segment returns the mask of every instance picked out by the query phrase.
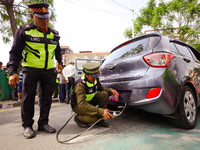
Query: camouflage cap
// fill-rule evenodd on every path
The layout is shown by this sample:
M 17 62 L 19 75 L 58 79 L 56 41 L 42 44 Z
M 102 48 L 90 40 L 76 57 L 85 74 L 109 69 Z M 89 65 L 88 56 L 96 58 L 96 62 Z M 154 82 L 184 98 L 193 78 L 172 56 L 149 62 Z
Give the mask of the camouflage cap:
M 92 77 L 94 78 L 98 78 L 100 74 L 99 71 L 100 64 L 98 63 L 93 62 L 84 64 L 83 63 L 83 67 L 82 65 L 84 73 L 86 73 Z

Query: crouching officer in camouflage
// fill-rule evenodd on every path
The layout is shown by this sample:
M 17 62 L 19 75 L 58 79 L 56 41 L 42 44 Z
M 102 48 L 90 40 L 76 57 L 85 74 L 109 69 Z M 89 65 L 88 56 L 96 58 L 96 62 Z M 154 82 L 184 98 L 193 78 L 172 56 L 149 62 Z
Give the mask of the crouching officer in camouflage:
M 100 76 L 99 69 L 100 65 L 97 63 L 92 62 L 94 63 L 87 63 L 83 65 L 83 71 L 85 74 L 75 82 L 75 84 L 71 100 L 71 106 L 73 110 L 77 114 L 74 119 L 78 126 L 82 128 L 86 128 L 90 126 L 88 125 L 94 123 L 101 118 L 110 119 L 114 117 L 109 113 L 109 109 L 107 109 L 107 105 L 109 98 L 110 95 L 114 95 L 117 96 L 117 91 L 111 88 L 104 88 L 99 81 L 98 77 Z M 96 124 L 103 127 L 108 127 L 109 125 L 104 120 L 98 123 Z
M 54 58 L 56 57 L 59 65 L 58 66 L 59 70 L 62 70 L 62 60 L 61 49 L 59 43 L 59 37 L 58 32 L 48 27 L 49 21 L 49 17 L 48 4 L 42 3 L 38 3 L 36 4 L 29 4 L 28 6 L 31 12 L 30 16 L 34 22 L 34 23 L 28 25 L 24 25 L 19 28 L 16 32 L 14 39 L 13 45 L 10 52 L 10 59 L 7 65 L 10 70 L 10 74 L 9 83 L 11 86 L 16 87 L 16 81 L 20 80 L 16 72 L 23 55 L 22 69 L 23 75 L 22 98 L 21 114 L 22 120 L 22 125 L 24 128 L 24 132 L 23 134 L 25 138 L 30 138 L 35 137 L 35 133 L 32 127 L 34 122 L 33 118 L 34 116 L 34 106 L 37 84 L 38 80 L 41 84 L 42 94 L 40 100 L 40 116 L 38 122 L 38 131 L 44 131 L 48 133 L 53 133 L 57 131 L 48 124 L 49 120 L 49 113 L 52 101 L 52 96 L 54 88 L 56 84 L 56 75 L 54 71 Z

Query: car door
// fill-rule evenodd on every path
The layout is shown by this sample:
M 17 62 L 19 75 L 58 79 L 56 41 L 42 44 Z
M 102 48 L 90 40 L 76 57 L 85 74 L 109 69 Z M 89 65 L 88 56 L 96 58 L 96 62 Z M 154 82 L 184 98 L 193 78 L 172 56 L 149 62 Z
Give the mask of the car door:
M 195 87 L 196 91 L 197 90 L 199 96 L 200 94 L 200 63 L 198 59 L 200 54 L 198 52 L 194 53 L 195 49 L 192 50 L 189 46 L 185 45 L 180 45 L 182 44 L 175 43 L 175 45 L 177 48 L 180 54 L 181 53 L 183 56 L 183 62 L 186 67 L 187 72 L 187 76 L 189 80 L 190 79 Z

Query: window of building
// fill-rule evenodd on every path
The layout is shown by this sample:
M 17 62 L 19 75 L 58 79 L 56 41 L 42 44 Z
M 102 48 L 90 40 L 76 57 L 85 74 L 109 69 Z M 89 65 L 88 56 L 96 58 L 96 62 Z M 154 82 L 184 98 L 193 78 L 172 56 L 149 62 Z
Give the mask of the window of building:
M 94 56 L 88 56 L 88 59 L 94 59 Z
M 99 61 L 100 60 L 104 58 L 104 56 L 98 56 Z
M 69 61 L 73 61 L 74 63 L 74 57 L 68 57 L 67 59 L 68 63 Z
M 84 57 L 78 57 L 78 59 L 84 59 Z

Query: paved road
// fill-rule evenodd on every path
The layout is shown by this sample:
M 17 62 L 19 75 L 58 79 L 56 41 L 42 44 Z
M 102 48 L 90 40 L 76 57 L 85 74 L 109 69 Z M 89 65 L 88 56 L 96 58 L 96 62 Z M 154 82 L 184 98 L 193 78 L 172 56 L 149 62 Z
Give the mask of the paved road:
M 110 125 L 109 129 L 95 126 L 90 130 L 79 137 L 75 139 L 69 143 L 61 144 L 56 141 L 56 134 L 46 134 L 42 132 L 37 132 L 37 120 L 39 116 L 39 109 L 37 105 L 35 105 L 35 116 L 34 118 L 35 122 L 33 127 L 36 132 L 37 136 L 32 139 L 25 139 L 22 135 L 23 128 L 21 126 L 20 107 L 16 107 L 10 108 L 0 109 L 0 149 L 3 150 L 63 150 L 135 150 L 180 150 L 184 149 L 189 150 L 200 150 L 200 110 L 198 110 L 198 119 L 196 127 L 192 130 L 184 130 L 177 128 L 171 124 L 170 120 L 160 115 L 153 114 L 138 110 L 126 109 L 122 115 L 113 119 L 108 121 Z M 56 128 L 57 132 L 64 124 L 71 115 L 71 110 L 68 104 L 53 103 L 50 115 L 50 120 L 49 124 Z M 67 136 L 71 137 L 85 130 L 77 126 L 72 119 L 68 124 L 61 132 L 59 136 L 59 140 L 65 140 Z

